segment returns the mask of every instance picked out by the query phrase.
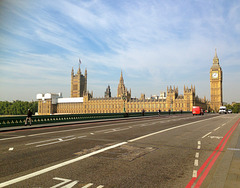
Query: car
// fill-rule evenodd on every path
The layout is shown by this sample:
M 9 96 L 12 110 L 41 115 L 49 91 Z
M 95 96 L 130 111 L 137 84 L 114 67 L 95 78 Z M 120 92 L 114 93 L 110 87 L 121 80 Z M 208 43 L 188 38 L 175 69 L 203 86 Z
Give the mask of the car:
M 232 111 L 230 108 L 228 111 L 229 114 L 233 112 Z

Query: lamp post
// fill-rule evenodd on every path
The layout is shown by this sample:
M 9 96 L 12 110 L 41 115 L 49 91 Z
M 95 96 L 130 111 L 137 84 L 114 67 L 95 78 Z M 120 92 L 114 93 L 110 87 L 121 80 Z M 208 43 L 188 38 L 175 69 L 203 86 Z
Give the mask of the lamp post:
M 125 94 L 123 94 L 122 98 L 124 102 L 124 106 L 123 110 L 124 114 L 126 111 L 125 107 L 125 103 L 126 99 Z

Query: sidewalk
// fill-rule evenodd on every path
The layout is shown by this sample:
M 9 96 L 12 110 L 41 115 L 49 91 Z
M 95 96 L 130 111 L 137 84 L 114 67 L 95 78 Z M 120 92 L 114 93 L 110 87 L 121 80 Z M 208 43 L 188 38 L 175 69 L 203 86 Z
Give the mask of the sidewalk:
M 235 130 L 230 141 L 226 146 L 225 150 L 223 152 L 223 156 L 220 161 L 218 166 L 208 187 L 209 188 L 235 188 L 240 187 L 240 125 L 239 123 Z

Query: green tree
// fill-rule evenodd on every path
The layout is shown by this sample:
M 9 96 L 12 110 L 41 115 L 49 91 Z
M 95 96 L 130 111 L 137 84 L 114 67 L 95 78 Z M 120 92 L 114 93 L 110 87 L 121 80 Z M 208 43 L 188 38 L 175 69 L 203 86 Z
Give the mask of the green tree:
M 0 101 L 0 115 L 24 115 L 26 114 L 28 109 L 32 109 L 30 110 L 34 113 L 33 114 L 38 111 L 38 103 L 39 102 L 35 101 L 30 102 L 17 100 L 17 101 L 10 102 L 6 101 Z

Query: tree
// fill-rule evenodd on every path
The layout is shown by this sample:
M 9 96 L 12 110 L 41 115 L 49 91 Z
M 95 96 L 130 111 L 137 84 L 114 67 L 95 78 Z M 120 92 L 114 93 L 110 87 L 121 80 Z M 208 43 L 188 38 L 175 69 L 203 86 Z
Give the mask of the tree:
M 30 110 L 34 113 L 33 114 L 38 111 L 38 103 L 39 102 L 35 101 L 30 102 L 17 100 L 12 102 L 4 101 L 0 101 L 0 115 L 24 115 L 26 114 L 28 109 L 32 109 Z

